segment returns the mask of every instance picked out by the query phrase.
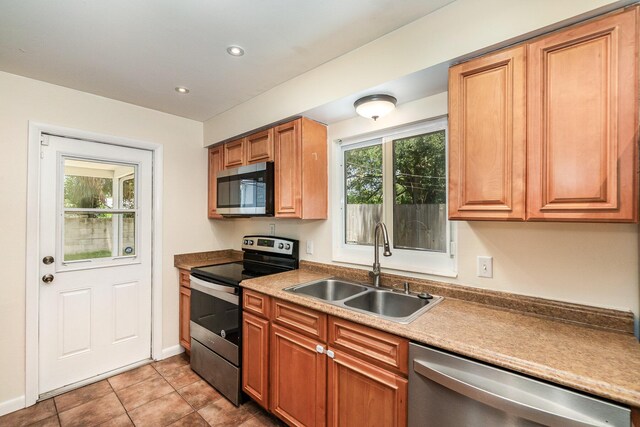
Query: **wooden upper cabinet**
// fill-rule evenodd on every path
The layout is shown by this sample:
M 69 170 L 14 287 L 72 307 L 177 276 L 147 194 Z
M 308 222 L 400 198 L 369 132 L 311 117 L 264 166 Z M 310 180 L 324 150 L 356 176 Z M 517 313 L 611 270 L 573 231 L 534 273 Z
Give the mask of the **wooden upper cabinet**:
M 450 68 L 449 76 L 449 219 L 479 220 L 484 219 L 525 220 L 526 106 L 525 46 L 520 46 L 478 58 Z
M 328 202 L 327 153 L 326 126 L 306 118 L 302 118 L 278 126 L 274 128 L 275 170 L 275 217 L 282 217 L 310 219 L 326 219 Z
M 274 156 L 273 139 L 273 127 L 267 130 L 253 134 L 245 138 L 246 154 L 246 163 L 249 164 L 261 162 L 273 161 Z
M 301 133 L 300 122 L 297 120 L 276 127 L 274 132 L 275 148 L 275 215 L 280 216 L 299 217 L 301 213 L 302 198 L 301 179 L 301 143 L 300 145 Z
M 547 36 L 531 43 L 528 47 L 528 185 L 527 215 L 530 220 L 542 220 L 636 222 L 637 218 L 637 145 L 638 115 L 637 32 L 637 7 L 621 13 L 612 15 Z
M 224 166 L 227 170 L 227 168 L 234 168 L 242 166 L 246 164 L 245 149 L 245 139 L 243 138 L 241 139 L 235 140 L 224 144 Z
M 224 168 L 223 161 L 223 146 L 217 146 L 208 149 L 208 218 L 221 218 L 223 217 L 217 213 L 217 183 L 216 181 L 217 173 Z

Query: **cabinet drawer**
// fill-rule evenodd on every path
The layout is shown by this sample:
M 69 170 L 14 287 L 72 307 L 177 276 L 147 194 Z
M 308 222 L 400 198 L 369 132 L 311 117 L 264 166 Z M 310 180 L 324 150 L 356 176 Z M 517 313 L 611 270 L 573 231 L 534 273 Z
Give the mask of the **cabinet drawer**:
M 313 310 L 279 300 L 275 300 L 273 306 L 273 315 L 272 320 L 276 323 L 283 325 L 290 329 L 320 340 L 326 343 L 327 335 L 327 315 Z
M 179 284 L 186 287 L 190 288 L 190 272 L 189 270 L 179 269 Z
M 329 345 L 343 350 L 381 367 L 407 375 L 408 371 L 408 340 L 394 335 L 361 325 L 337 318 L 329 317 Z
M 270 297 L 266 295 L 260 293 L 245 289 L 243 292 L 243 309 L 254 314 L 264 318 L 269 318 L 269 313 Z

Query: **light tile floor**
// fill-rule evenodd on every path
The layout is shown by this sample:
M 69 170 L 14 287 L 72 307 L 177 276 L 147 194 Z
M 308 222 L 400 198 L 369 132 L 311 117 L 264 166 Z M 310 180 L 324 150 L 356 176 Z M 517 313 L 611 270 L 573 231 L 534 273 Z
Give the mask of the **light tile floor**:
M 183 354 L 144 366 L 38 403 L 33 406 L 0 417 L 0 427 L 39 426 L 85 427 L 92 426 L 114 427 L 127 426 L 190 426 L 194 427 L 219 426 L 270 427 L 284 425 L 251 401 L 237 408 L 191 370 L 187 356 Z

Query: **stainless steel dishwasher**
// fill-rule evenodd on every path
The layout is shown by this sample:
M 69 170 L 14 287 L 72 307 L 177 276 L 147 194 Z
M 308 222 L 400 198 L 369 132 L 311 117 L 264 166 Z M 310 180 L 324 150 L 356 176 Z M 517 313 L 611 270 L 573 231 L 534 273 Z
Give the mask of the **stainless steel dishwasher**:
M 524 427 L 533 426 L 631 426 L 630 409 L 560 387 L 427 347 L 411 343 L 409 354 L 409 375 L 408 422 L 410 427 L 447 426 L 465 427 L 512 426 Z

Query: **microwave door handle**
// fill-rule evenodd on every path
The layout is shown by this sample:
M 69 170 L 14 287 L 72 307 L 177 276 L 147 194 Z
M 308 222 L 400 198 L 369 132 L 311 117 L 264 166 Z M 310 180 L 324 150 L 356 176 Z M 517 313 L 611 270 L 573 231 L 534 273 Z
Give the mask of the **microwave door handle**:
M 478 376 L 478 384 L 472 384 L 462 379 L 463 374 L 453 367 L 448 366 L 443 370 L 439 364 L 432 365 L 424 361 L 413 359 L 413 369 L 419 375 L 469 398 L 505 412 L 545 425 L 555 426 L 580 427 L 595 426 L 602 427 L 606 425 L 583 414 L 579 414 L 573 411 L 573 415 L 580 415 L 582 419 L 577 419 L 568 414 L 551 413 L 548 409 L 536 407 L 536 402 L 527 402 L 510 399 L 507 393 L 499 393 L 503 391 L 508 391 L 509 387 L 501 383 L 499 389 L 488 390 L 489 381 L 482 385 L 484 378 Z M 548 402 L 548 406 L 558 408 L 558 404 L 554 402 Z M 536 395 L 537 401 L 545 400 L 543 396 Z

